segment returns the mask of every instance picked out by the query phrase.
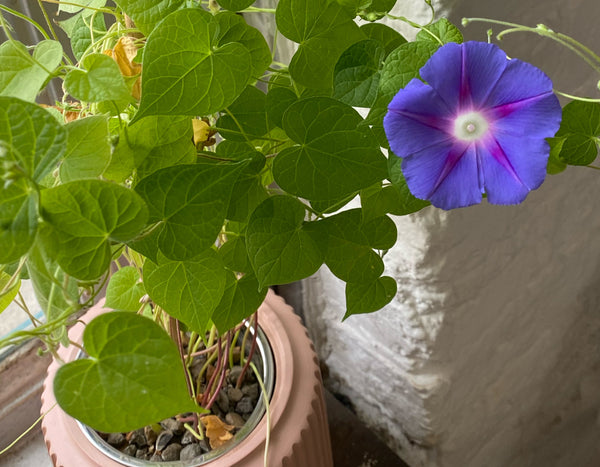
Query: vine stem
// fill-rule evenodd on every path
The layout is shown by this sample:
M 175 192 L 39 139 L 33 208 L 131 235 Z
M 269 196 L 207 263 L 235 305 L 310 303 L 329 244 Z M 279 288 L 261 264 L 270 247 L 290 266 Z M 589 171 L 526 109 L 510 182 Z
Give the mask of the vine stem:
M 258 309 L 254 314 L 254 329 L 253 338 L 250 350 L 248 356 L 236 383 L 236 388 L 240 388 L 243 380 L 250 364 L 254 353 L 256 348 L 258 335 Z
M 213 392 L 213 394 L 205 408 L 210 411 L 210 409 L 217 399 L 224 382 L 226 373 L 225 368 L 227 360 L 227 357 L 229 353 L 229 349 L 231 345 L 231 333 L 229 330 L 226 335 L 226 343 L 225 350 L 220 357 L 221 361 L 220 373 L 220 377 L 218 383 Z
M 590 49 L 574 39 L 564 34 L 556 32 L 542 24 L 538 24 L 535 28 L 514 23 L 486 18 L 463 18 L 462 21 L 463 26 L 467 26 L 470 22 L 482 22 L 504 26 L 508 28 L 498 34 L 497 37 L 500 41 L 504 35 L 516 32 L 530 32 L 552 39 L 572 51 L 581 58 L 597 72 L 600 73 L 600 57 L 590 50 Z
M 21 19 L 29 23 L 33 26 L 42 34 L 45 39 L 50 40 L 51 38 L 45 30 L 41 26 L 41 25 L 34 20 L 21 13 L 6 6 L 0 4 L 0 11 L 4 11 Z
M 182 340 L 181 337 L 180 321 L 170 316 L 170 322 L 171 332 L 175 334 L 176 340 L 177 345 L 185 376 L 186 383 L 189 394 L 191 398 L 195 399 L 194 391 L 188 370 L 185 363 L 185 359 Z M 196 431 L 198 428 L 198 417 L 197 413 L 193 413 L 193 427 Z

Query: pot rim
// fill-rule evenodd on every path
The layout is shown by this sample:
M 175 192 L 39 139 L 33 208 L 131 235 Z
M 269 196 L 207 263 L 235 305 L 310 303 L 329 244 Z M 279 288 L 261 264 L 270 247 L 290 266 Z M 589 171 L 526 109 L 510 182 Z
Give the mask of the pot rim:
M 101 452 L 114 461 L 124 466 L 131 467 L 194 467 L 205 465 L 223 455 L 238 445 L 256 428 L 266 411 L 264 397 L 261 391 L 256 405 L 250 417 L 234 436 L 231 441 L 224 446 L 210 451 L 190 460 L 184 461 L 169 461 L 159 462 L 140 459 L 127 455 L 110 445 L 98 435 L 94 429 L 76 420 L 77 425 L 89 442 Z M 273 351 L 267 337 L 258 323 L 257 349 L 262 363 L 262 379 L 269 401 L 272 397 L 275 384 L 275 368 Z M 250 333 L 254 336 L 255 329 L 247 323 Z

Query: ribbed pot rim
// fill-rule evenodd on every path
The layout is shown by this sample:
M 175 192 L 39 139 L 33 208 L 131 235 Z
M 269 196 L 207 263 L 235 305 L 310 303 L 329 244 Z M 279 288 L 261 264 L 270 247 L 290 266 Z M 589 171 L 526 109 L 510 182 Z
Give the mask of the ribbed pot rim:
M 223 455 L 241 443 L 259 423 L 266 411 L 264 398 L 261 392 L 253 412 L 244 425 L 227 445 L 210 451 L 193 459 L 185 461 L 171 461 L 157 462 L 139 459 L 125 454 L 110 445 L 98 435 L 94 429 L 78 421 L 77 424 L 90 443 L 105 455 L 114 461 L 128 467 L 196 467 L 205 465 Z M 273 353 L 267 337 L 259 325 L 258 329 L 257 346 L 259 361 L 262 366 L 262 378 L 269 401 L 271 399 L 275 383 L 275 367 Z M 248 325 L 251 335 L 254 335 L 254 328 Z

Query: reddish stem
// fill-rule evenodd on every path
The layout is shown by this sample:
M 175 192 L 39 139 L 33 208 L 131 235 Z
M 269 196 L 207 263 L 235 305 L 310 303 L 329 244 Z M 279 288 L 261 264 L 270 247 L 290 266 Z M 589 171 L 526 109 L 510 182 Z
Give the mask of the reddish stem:
M 217 387 L 216 387 L 210 400 L 205 408 L 209 411 L 216 400 L 225 380 L 227 356 L 231 345 L 231 333 L 228 331 L 226 335 L 226 344 L 225 351 L 222 355 L 222 362 L 220 370 L 220 378 Z
M 217 361 L 217 365 L 214 371 L 205 387 L 201 405 L 206 408 L 206 403 L 207 405 L 209 399 L 210 389 L 214 383 L 216 376 L 220 369 L 222 362 L 222 341 L 220 335 L 217 339 L 218 356 Z
M 258 329 L 258 309 L 254 315 L 254 331 L 253 338 L 250 350 L 243 368 L 238 379 L 236 383 L 236 388 L 240 388 L 243 380 L 248 369 L 257 345 Z

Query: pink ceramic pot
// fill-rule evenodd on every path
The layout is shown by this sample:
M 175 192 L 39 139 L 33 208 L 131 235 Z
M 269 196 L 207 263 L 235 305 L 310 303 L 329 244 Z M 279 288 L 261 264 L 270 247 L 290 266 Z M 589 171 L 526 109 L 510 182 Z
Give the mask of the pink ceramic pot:
M 270 344 L 274 357 L 276 372 L 275 384 L 270 405 L 271 428 L 268 455 L 268 466 L 303 467 L 333 467 L 326 411 L 320 373 L 314 348 L 300 320 L 282 298 L 269 291 L 266 299 L 259 309 L 259 323 Z M 84 434 L 77 422 L 56 406 L 43 419 L 42 428 L 49 453 L 56 467 L 119 467 L 123 465 L 109 457 L 94 446 Z M 221 456 L 204 465 L 211 467 L 264 467 L 264 451 L 267 429 L 267 418 L 263 416 L 254 430 L 242 441 Z M 42 396 L 42 414 L 48 411 L 56 404 L 52 389 L 53 378 L 59 366 L 56 361 L 49 366 Z M 76 358 L 78 350 L 75 346 L 59 349 L 59 354 L 66 362 Z M 70 338 L 80 342 L 84 326 L 79 324 L 70 329 Z M 87 322 L 103 311 L 100 303 L 85 315 L 83 321 Z M 145 465 L 175 465 L 172 463 L 141 463 Z

